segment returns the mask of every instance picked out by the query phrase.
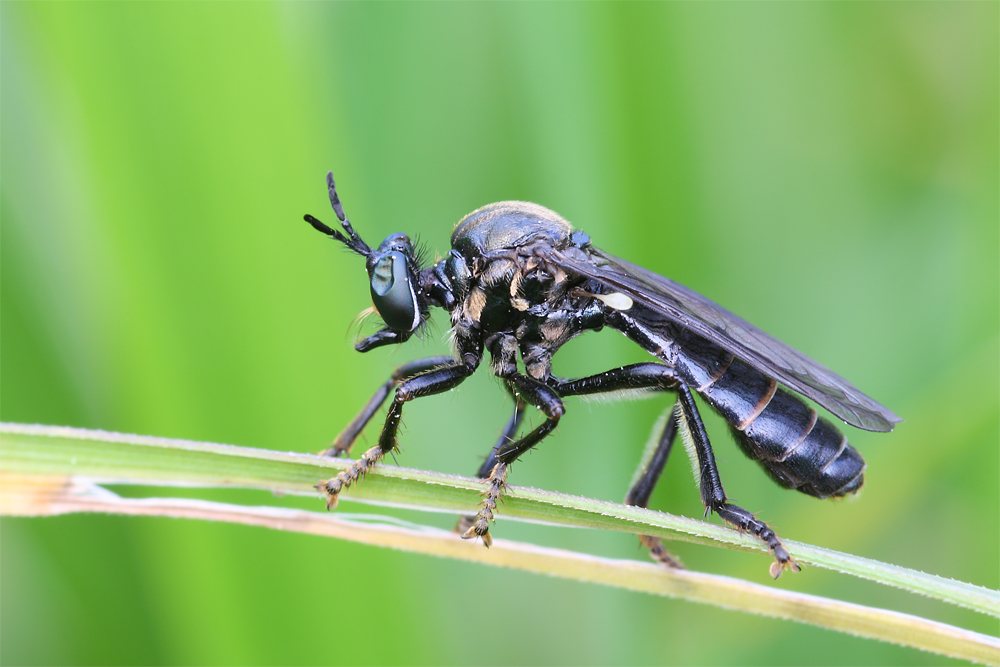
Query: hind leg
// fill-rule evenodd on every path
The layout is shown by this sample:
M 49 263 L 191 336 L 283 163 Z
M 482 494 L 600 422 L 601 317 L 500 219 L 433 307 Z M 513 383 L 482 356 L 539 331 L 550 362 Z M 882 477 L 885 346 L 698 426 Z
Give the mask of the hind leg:
M 669 391 L 675 389 L 678 383 L 674 369 L 661 364 L 646 362 L 623 367 L 588 377 L 571 380 L 553 379 L 549 383 L 561 396 L 607 394 L 631 390 Z M 644 457 L 636 474 L 635 479 L 624 500 L 625 504 L 645 508 L 665 466 L 677 434 L 677 409 L 676 405 L 667 419 L 657 445 L 649 457 Z M 640 543 L 649 550 L 650 555 L 654 560 L 670 567 L 681 568 L 681 563 L 664 547 L 660 538 L 640 534 Z
M 648 508 L 649 500 L 669 457 L 677 432 L 677 419 L 678 407 L 675 403 L 666 417 L 664 427 L 656 446 L 649 456 L 642 459 L 634 481 L 624 500 L 625 504 L 644 508 Z M 683 568 L 681 562 L 665 548 L 660 538 L 647 535 L 639 535 L 640 544 L 648 549 L 652 559 L 669 567 Z
M 549 383 L 561 396 L 582 396 L 590 394 L 613 394 L 632 390 L 671 391 L 676 389 L 678 382 L 676 372 L 668 366 L 651 362 L 647 362 L 618 368 L 575 380 L 552 379 Z M 649 507 L 649 499 L 667 462 L 677 434 L 677 421 L 672 415 L 665 424 L 659 441 L 651 456 L 641 462 L 636 479 L 625 498 L 625 504 L 640 507 Z M 664 546 L 660 538 L 649 535 L 640 535 L 639 540 L 654 560 L 670 567 L 681 567 L 680 563 Z
M 742 532 L 746 531 L 758 537 L 772 553 L 775 559 L 770 568 L 771 577 L 777 578 L 786 569 L 799 572 L 800 567 L 791 557 L 774 531 L 743 508 L 728 502 L 723 488 L 714 456 L 704 425 L 687 384 L 680 383 L 677 390 L 680 420 L 680 425 L 690 437 L 696 453 L 699 465 L 701 497 L 707 511 L 715 512 L 724 521 Z
M 674 369 L 660 364 L 648 362 L 624 367 L 578 380 L 551 379 L 549 383 L 561 396 L 619 392 L 631 389 L 672 390 L 677 391 L 678 401 L 675 407 L 677 420 L 668 422 L 655 451 L 627 497 L 626 503 L 645 507 L 669 455 L 678 426 L 689 434 L 698 459 L 701 497 L 707 511 L 714 512 L 730 525 L 759 537 L 774 555 L 775 560 L 770 569 L 771 575 L 776 578 L 786 569 L 798 571 L 800 566 L 792 559 L 774 531 L 748 511 L 727 501 L 708 436 L 690 390 L 676 375 Z M 660 561 L 659 552 L 666 553 L 659 541 L 647 536 L 640 538 L 650 549 L 654 558 Z

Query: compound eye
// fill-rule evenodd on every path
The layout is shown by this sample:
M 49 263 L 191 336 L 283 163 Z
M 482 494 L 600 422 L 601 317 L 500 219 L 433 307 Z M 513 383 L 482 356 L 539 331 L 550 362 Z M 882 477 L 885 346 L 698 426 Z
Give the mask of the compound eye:
M 398 331 L 411 331 L 417 328 L 420 321 L 415 292 L 405 256 L 399 252 L 390 252 L 377 262 L 372 270 L 370 278 L 371 295 L 373 303 L 380 316 L 391 329 Z

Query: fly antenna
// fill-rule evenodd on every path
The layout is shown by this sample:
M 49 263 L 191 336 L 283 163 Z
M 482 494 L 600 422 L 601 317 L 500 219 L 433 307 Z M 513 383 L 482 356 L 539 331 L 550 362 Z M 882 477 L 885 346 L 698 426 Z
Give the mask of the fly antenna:
M 357 252 L 366 256 L 372 253 L 371 248 L 357 235 L 345 213 L 341 202 L 336 190 L 335 181 L 332 171 L 328 171 L 326 179 L 328 187 L 329 196 L 332 207 L 343 228 L 347 233 L 351 242 L 347 242 L 347 245 Z
M 330 201 L 335 213 L 347 235 L 346 237 L 340 232 L 331 228 L 316 218 L 308 214 L 304 215 L 304 220 L 309 223 L 317 230 L 347 245 L 349 249 L 366 257 L 370 256 L 373 251 L 358 235 L 353 228 L 345 213 L 337 192 L 332 171 L 327 174 L 327 182 Z

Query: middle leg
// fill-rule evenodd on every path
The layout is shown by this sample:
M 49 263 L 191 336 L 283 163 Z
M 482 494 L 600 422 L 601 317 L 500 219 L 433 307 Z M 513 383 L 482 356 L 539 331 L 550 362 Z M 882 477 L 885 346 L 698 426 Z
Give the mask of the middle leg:
M 506 486 L 506 479 L 509 467 L 519 456 L 536 445 L 554 430 L 565 410 L 559 395 L 544 383 L 528 376 L 519 374 L 512 374 L 505 378 L 513 394 L 522 400 L 535 406 L 546 416 L 546 421 L 523 437 L 517 440 L 507 442 L 494 449 L 486 463 L 496 460 L 486 479 L 488 486 L 480 510 L 473 519 L 471 526 L 461 536 L 466 539 L 478 537 L 482 538 L 484 545 L 488 547 L 492 544 L 492 538 L 489 533 L 489 524 L 494 520 L 494 512 Z M 485 472 L 485 463 L 480 473 Z
M 513 413 L 498 439 L 478 471 L 476 476 L 480 479 L 485 479 L 489 477 L 497 461 L 497 452 L 504 445 L 513 440 L 523 418 L 526 403 L 519 397 L 513 396 L 515 404 Z M 476 515 L 465 515 L 460 518 L 456 524 L 454 531 L 461 534 L 472 528 L 476 520 Z

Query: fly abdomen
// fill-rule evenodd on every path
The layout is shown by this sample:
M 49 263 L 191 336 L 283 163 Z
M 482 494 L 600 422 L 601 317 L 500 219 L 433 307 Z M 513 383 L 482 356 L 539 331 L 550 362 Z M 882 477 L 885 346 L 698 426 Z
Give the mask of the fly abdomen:
M 782 485 L 819 498 L 842 496 L 858 491 L 863 483 L 864 460 L 839 430 L 796 396 L 779 388 L 774 397 L 757 418 L 743 430 L 732 428 L 737 441 L 747 455 L 759 461 L 772 477 Z
M 778 484 L 821 498 L 846 495 L 857 491 L 863 483 L 864 460 L 847 442 L 846 436 L 795 395 L 778 387 L 777 382 L 729 354 L 719 357 L 708 350 L 685 347 L 676 369 L 729 423 L 738 443 L 748 457 L 758 461 Z

